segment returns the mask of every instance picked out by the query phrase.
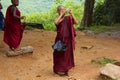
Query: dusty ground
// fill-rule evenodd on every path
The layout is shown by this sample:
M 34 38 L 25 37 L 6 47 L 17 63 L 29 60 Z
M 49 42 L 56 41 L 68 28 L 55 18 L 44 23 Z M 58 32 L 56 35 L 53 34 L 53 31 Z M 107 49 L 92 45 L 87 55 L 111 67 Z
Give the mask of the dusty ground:
M 30 45 L 34 47 L 34 52 L 33 54 L 19 55 L 21 56 L 11 57 L 7 57 L 5 54 L 8 49 L 7 45 L 5 45 L 2 41 L 3 36 L 3 32 L 1 30 L 0 33 L 0 80 L 68 80 L 68 77 L 60 77 L 54 74 L 52 70 L 53 62 L 53 51 L 51 47 L 52 43 L 53 44 L 56 34 L 55 32 L 51 31 L 34 30 L 32 31 L 26 31 L 24 32 L 24 36 L 21 43 L 21 46 L 26 46 Z M 92 64 L 91 65 L 91 60 L 101 57 L 104 57 L 113 59 L 120 60 L 120 40 L 116 39 L 106 38 L 101 38 L 84 35 L 85 34 L 77 30 L 76 45 L 76 49 L 74 53 L 75 57 L 75 64 L 76 64 L 75 68 L 74 68 L 69 71 L 69 75 L 75 78 L 77 79 L 75 80 L 97 80 L 96 78 L 99 74 L 99 72 L 100 66 L 96 66 Z M 93 48 L 91 49 L 82 49 L 83 46 L 93 46 Z

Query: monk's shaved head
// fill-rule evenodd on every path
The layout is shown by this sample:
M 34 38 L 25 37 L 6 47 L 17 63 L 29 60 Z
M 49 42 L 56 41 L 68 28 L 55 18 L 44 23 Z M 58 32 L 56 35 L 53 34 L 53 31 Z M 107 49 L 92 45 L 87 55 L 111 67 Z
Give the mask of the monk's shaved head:
M 65 8 L 63 5 L 59 5 L 57 8 L 58 13 L 61 9 Z
M 11 3 L 14 5 L 18 6 L 19 2 L 19 0 L 11 0 Z

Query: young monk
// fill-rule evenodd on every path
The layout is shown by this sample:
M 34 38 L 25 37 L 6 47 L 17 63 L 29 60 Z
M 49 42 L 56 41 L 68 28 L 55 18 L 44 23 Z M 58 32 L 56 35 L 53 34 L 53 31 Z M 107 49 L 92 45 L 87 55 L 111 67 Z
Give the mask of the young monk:
M 14 50 L 20 50 L 19 46 L 21 41 L 23 32 L 23 27 L 25 27 L 21 25 L 21 19 L 24 19 L 25 17 L 26 16 L 21 16 L 21 14 L 18 8 L 17 7 L 19 4 L 19 0 L 11 0 L 12 5 L 11 5 L 7 8 L 5 21 L 4 24 L 5 28 L 4 29 L 4 42 L 9 46 L 10 50 L 16 51 Z
M 64 35 L 64 42 L 67 46 L 67 50 L 64 52 L 60 52 L 54 51 L 53 56 L 54 64 L 53 69 L 55 73 L 61 76 L 67 76 L 68 74 L 69 69 L 70 69 L 75 66 L 74 61 L 73 51 L 75 48 L 75 34 L 76 36 L 74 28 L 74 24 L 78 24 L 78 22 L 75 17 L 71 10 L 67 10 L 64 6 L 60 5 L 59 7 L 58 5 L 57 11 L 59 15 L 58 16 L 55 20 L 54 22 L 56 26 L 57 30 L 57 34 L 55 42 L 59 40 L 62 40 Z M 64 28 L 66 25 L 65 34 L 64 33 Z M 70 14 L 68 15 L 70 16 L 65 16 L 66 13 Z

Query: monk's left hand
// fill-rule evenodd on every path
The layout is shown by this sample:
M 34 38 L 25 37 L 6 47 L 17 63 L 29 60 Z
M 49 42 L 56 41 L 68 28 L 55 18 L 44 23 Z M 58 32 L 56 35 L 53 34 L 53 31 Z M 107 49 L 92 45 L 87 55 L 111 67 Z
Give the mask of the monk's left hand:
M 25 19 L 26 17 L 25 16 L 21 16 L 20 19 Z
M 71 14 L 73 14 L 72 10 L 69 10 L 69 14 L 73 15 Z

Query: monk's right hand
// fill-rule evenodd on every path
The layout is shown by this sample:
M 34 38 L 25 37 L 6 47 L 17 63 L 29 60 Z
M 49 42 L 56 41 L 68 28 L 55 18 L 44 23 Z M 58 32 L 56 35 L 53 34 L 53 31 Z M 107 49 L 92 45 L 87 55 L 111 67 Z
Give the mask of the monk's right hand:
M 25 19 L 26 17 L 25 16 L 21 16 L 20 19 Z
M 64 16 L 66 12 L 66 10 L 61 10 L 60 13 L 60 15 Z

